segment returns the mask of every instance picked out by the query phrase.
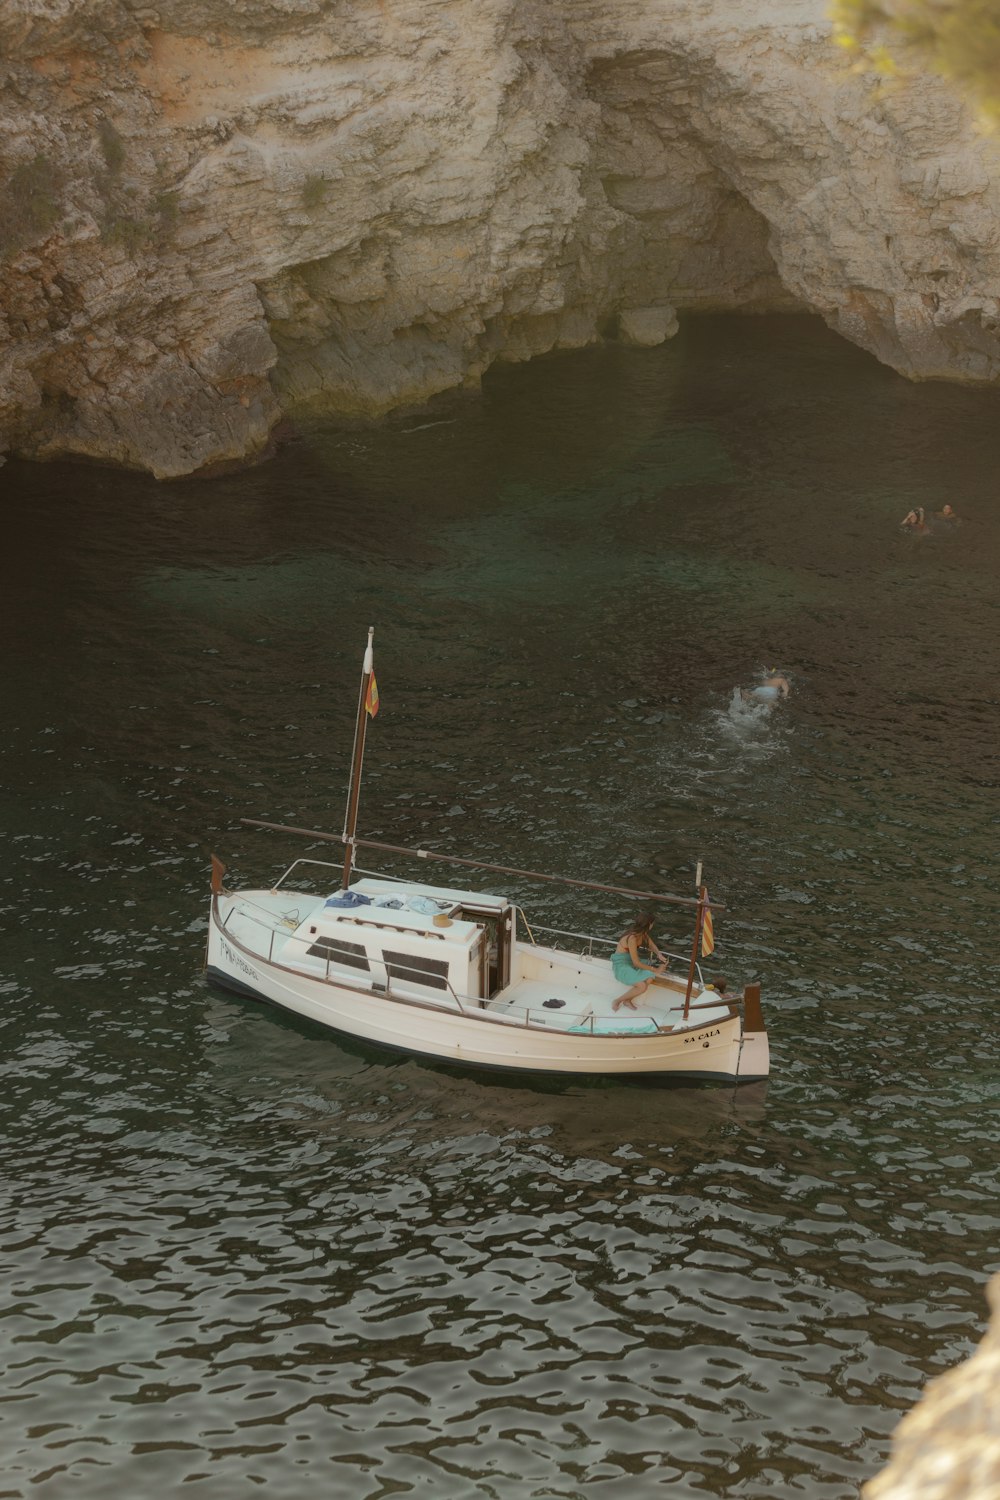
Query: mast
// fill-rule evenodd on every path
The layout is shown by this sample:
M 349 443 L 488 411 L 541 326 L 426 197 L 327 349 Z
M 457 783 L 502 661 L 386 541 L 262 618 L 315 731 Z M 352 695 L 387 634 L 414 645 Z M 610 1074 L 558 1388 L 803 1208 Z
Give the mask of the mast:
M 343 834 L 345 850 L 342 884 L 344 891 L 348 888 L 352 871 L 354 855 L 354 841 L 357 821 L 368 712 L 368 696 L 373 673 L 373 639 L 374 627 L 369 627 L 367 644 L 364 656 L 355 730 L 352 764 Z
M 703 928 L 705 910 L 708 902 L 707 887 L 700 884 L 701 872 L 701 864 L 699 861 L 698 870 L 699 893 L 695 927 L 685 996 L 684 1011 L 684 1019 L 688 1019 L 690 1008 L 690 1002 L 697 962 L 698 951 Z

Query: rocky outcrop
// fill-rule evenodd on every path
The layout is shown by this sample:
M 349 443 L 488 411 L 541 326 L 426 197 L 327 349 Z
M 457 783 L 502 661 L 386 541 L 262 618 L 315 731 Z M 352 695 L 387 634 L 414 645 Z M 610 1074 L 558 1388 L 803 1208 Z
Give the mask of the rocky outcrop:
M 863 1489 L 863 1500 L 993 1500 L 1000 1495 L 1000 1275 L 990 1282 L 991 1326 L 976 1353 L 962 1365 L 931 1383 L 917 1406 L 901 1421 L 894 1438 L 891 1464 Z
M 943 83 L 924 78 L 887 85 L 854 72 L 829 41 L 824 1 L 620 0 L 600 6 L 585 0 L 435 0 L 402 9 L 374 0 L 182 0 L 140 6 L 126 0 L 12 0 L 0 14 L 3 215 L 0 228 L 0 445 L 33 457 L 80 454 L 173 477 L 263 455 L 282 414 L 305 402 L 363 420 L 478 380 L 491 364 L 615 337 L 646 346 L 672 335 L 678 309 L 810 310 L 907 376 L 996 383 L 1000 370 L 1000 147 L 981 134 Z

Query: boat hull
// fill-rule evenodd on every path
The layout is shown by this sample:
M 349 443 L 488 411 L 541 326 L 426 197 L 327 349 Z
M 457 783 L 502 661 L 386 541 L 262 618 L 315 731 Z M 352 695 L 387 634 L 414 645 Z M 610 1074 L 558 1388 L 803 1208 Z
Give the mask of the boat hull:
M 581 1034 L 502 1022 L 486 1013 L 463 1013 L 375 991 L 369 986 L 352 986 L 312 976 L 260 957 L 223 930 L 213 902 L 206 967 L 208 980 L 237 994 L 272 1004 L 311 1020 L 336 1033 L 391 1051 L 472 1068 L 569 1076 L 634 1076 L 718 1083 L 757 1082 L 768 1076 L 767 1032 L 746 1032 L 738 1012 L 681 1030 L 652 1034 L 617 1035 Z

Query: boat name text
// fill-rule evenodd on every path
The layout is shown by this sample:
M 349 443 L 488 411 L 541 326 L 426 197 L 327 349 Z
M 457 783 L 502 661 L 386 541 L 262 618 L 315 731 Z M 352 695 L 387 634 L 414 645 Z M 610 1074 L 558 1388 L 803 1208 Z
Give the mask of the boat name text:
M 259 977 L 255 969 L 236 952 L 229 945 L 224 938 L 220 939 L 223 952 L 229 963 L 256 981 Z
M 712 1030 L 700 1032 L 691 1037 L 685 1038 L 685 1045 L 690 1045 L 696 1043 L 700 1043 L 707 1047 L 709 1038 L 721 1035 L 721 1028 L 716 1028 Z

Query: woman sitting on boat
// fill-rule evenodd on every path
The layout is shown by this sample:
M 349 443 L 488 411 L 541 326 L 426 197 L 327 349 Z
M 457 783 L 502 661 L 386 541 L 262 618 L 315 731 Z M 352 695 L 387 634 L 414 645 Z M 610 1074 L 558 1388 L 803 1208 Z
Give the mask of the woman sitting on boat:
M 639 914 L 632 926 L 621 937 L 611 959 L 614 977 L 619 982 L 630 985 L 629 989 L 613 1002 L 612 1008 L 615 1012 L 623 1005 L 635 1010 L 634 1000 L 645 992 L 653 978 L 664 975 L 667 971 L 667 960 L 653 939 L 651 930 L 654 919 L 653 913 Z M 640 956 L 639 949 L 644 948 L 659 961 L 656 966 L 644 963 Z

